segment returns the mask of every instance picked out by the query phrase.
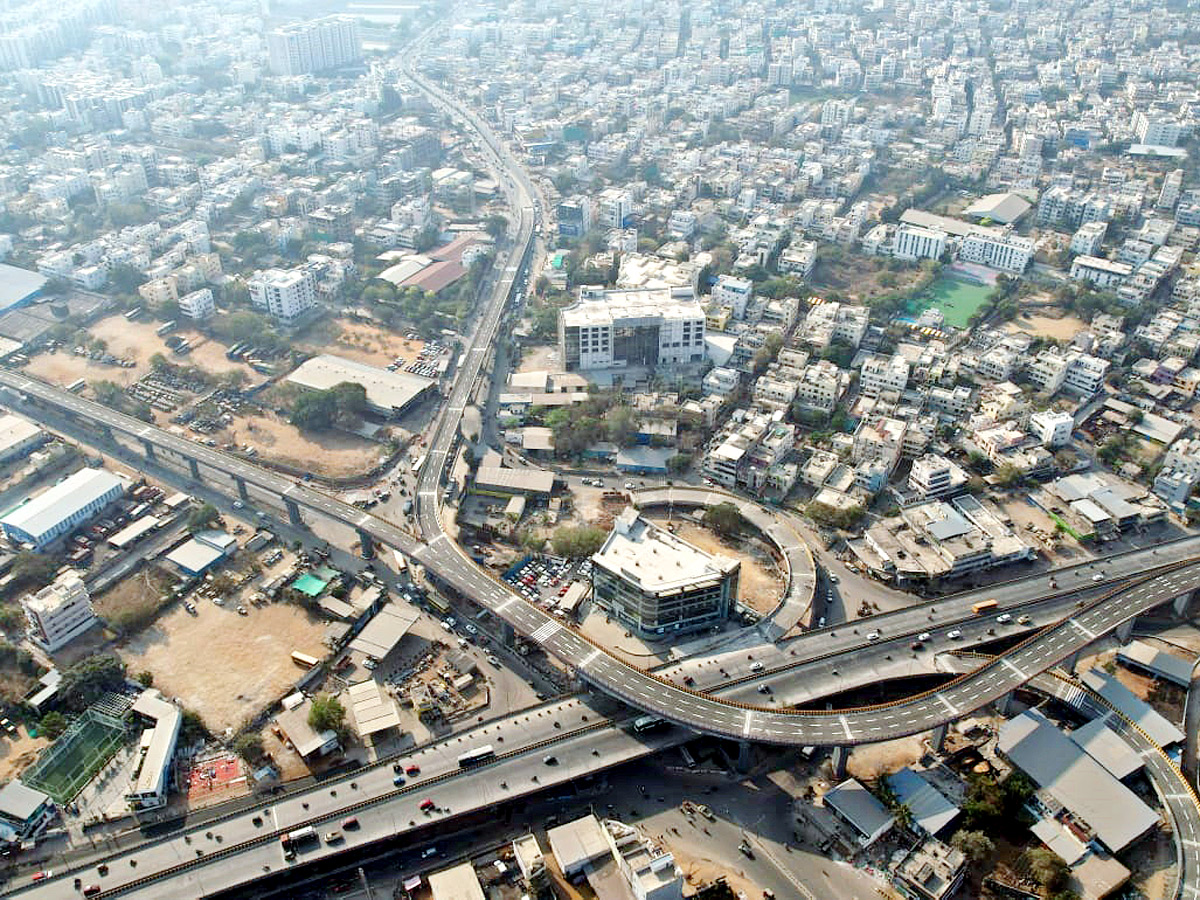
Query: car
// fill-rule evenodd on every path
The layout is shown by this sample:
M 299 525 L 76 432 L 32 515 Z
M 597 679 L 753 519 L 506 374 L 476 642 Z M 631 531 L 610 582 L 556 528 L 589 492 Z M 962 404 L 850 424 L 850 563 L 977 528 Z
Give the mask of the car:
M 328 844 L 337 843 L 343 840 L 343 835 L 341 831 L 337 830 L 333 830 L 326 833 L 324 837 L 325 843 Z
M 85 887 L 84 887 L 82 892 L 84 897 L 91 897 L 99 895 L 101 892 L 101 886 L 97 884 L 91 884 Z
M 918 641 L 915 641 L 910 644 L 910 649 L 914 651 L 918 651 L 922 650 L 924 646 L 922 642 Z
M 760 684 L 757 689 L 758 693 L 763 694 L 771 694 L 771 689 L 768 684 Z
M 635 486 L 633 482 L 624 482 L 624 490 L 634 490 Z
M 869 642 L 874 642 L 880 640 L 880 632 L 876 631 L 871 631 L 873 632 L 868 633 L 866 637 Z
M 436 847 L 432 846 L 422 851 L 421 858 L 426 859 L 437 855 L 437 851 Z
M 1028 614 L 1019 616 L 1017 620 L 1019 624 L 1024 625 L 1031 624 L 1032 620 Z
M 1005 613 L 997 617 L 996 621 L 1000 624 L 1007 624 L 1012 622 L 1013 618 L 1011 614 Z
M 348 830 L 354 830 L 359 828 L 359 822 L 356 816 L 352 816 L 342 820 L 342 828 Z
M 749 667 L 752 672 L 761 672 L 764 668 L 764 664 L 760 661 L 755 661 Z
M 839 576 L 836 574 L 829 574 L 829 581 L 834 584 L 839 583 Z
M 543 763 L 548 766 L 553 766 L 558 764 L 558 760 L 556 756 L 552 755 L 548 755 L 543 758 Z
M 478 628 L 473 624 L 468 622 L 464 626 L 465 629 L 469 634 L 474 635 L 478 634 Z
M 962 631 L 958 629 L 953 629 L 947 633 L 947 637 L 953 640 L 957 640 L 962 638 Z
M 421 771 L 419 765 L 413 764 L 408 765 L 405 769 L 405 773 L 410 776 L 414 776 L 418 775 Z
M 819 618 L 817 626 L 819 628 L 824 628 L 826 624 L 826 617 L 823 616 Z
M 53 874 L 52 870 L 42 870 L 32 875 L 32 882 L 40 882 L 50 878 Z
M 436 804 L 429 798 L 424 798 L 419 805 L 419 810 L 426 812 L 436 809 Z
M 1099 582 L 1103 581 L 1105 576 L 1101 573 L 1097 573 L 1092 576 L 1091 580 L 1094 582 Z
M 243 501 L 239 500 L 235 500 L 232 505 L 234 509 L 239 510 L 244 509 L 245 505 Z
M 401 774 L 396 774 L 393 779 L 393 784 L 398 787 L 403 786 L 406 782 L 405 777 Z
M 917 640 L 921 642 L 925 642 L 931 640 L 931 634 L 928 632 L 922 632 L 917 636 Z
M 498 668 L 501 666 L 501 662 L 499 658 L 493 654 L 488 654 L 486 658 L 487 662 L 491 665 Z

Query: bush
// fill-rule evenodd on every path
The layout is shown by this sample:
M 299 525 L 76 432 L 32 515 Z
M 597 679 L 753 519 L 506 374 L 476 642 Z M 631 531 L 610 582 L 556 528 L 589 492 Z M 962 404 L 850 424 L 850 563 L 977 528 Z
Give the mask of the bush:
M 88 657 L 66 668 L 63 672 L 63 679 L 60 691 L 64 704 L 68 709 L 81 712 L 97 700 L 107 693 L 120 690 L 125 682 L 126 665 L 116 656 L 111 654 L 101 654 Z
M 608 535 L 603 529 L 596 526 L 585 525 L 576 527 L 564 526 L 556 529 L 551 539 L 552 546 L 556 555 L 576 559 L 589 557 L 598 551 Z
M 39 732 L 46 737 L 51 740 L 58 738 L 66 729 L 68 725 L 66 718 L 60 712 L 52 711 L 43 716 L 39 724 Z
M 345 714 L 345 709 L 337 699 L 329 695 L 320 695 L 313 699 L 311 708 L 308 717 L 308 725 L 319 733 L 328 730 L 339 732 L 343 729 Z
M 731 537 L 736 535 L 741 531 L 744 524 L 744 520 L 739 510 L 732 502 L 722 502 L 705 510 L 702 519 L 703 524 L 722 537 Z
M 248 762 L 254 762 L 262 758 L 265 752 L 263 739 L 260 733 L 254 732 L 247 732 L 238 736 L 233 743 L 233 749 L 238 755 Z

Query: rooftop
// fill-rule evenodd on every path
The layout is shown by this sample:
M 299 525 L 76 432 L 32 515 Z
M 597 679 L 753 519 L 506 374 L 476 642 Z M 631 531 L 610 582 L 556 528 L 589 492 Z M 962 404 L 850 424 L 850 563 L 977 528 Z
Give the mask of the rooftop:
M 710 554 L 640 517 L 634 507 L 627 507 L 619 516 L 603 546 L 592 558 L 595 564 L 636 584 L 645 592 L 661 594 L 691 589 L 705 582 L 715 583 L 737 570 L 741 564 L 735 559 Z
M 376 409 L 387 413 L 403 410 L 434 383 L 431 379 L 400 371 L 392 371 L 330 354 L 324 354 L 308 360 L 287 376 L 287 381 L 311 390 L 327 390 L 345 382 L 362 385 L 366 391 L 368 403 Z
M 702 306 L 695 299 L 675 297 L 669 288 L 654 289 L 606 290 L 601 296 L 581 299 L 573 306 L 563 309 L 561 313 L 564 326 L 571 327 L 652 324 L 664 319 L 682 319 L 687 318 L 703 320 L 705 316 Z
M 35 537 L 48 531 L 69 515 L 99 499 L 116 487 L 124 488 L 125 482 L 121 477 L 103 469 L 84 468 L 74 473 L 57 484 L 6 514 L 0 521 L 5 525 Z

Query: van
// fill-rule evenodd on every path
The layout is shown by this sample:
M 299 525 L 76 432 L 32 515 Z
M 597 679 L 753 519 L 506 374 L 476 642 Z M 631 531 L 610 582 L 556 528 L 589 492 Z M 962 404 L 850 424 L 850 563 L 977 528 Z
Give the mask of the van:
M 761 672 L 764 668 L 764 664 L 760 661 L 754 661 L 750 666 L 750 671 L 755 672 Z

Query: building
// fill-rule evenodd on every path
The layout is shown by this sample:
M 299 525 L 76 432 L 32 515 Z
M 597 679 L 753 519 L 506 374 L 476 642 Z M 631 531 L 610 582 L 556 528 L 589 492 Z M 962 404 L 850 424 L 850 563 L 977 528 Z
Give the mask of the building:
M 319 19 L 289 24 L 266 33 L 269 67 L 275 75 L 292 76 L 315 73 L 357 62 L 362 57 L 362 44 L 357 20 L 348 16 L 330 16 Z
M 862 784 L 854 778 L 849 778 L 826 792 L 823 799 L 824 805 L 851 828 L 859 837 L 860 844 L 864 847 L 869 847 L 890 830 L 894 823 L 894 819 L 880 801 Z
M 1029 421 L 1029 430 L 1044 447 L 1053 449 L 1063 447 L 1070 444 L 1074 427 L 1074 419 L 1070 414 L 1058 411 L 1044 410 L 1031 415 Z
M 576 238 L 584 236 L 592 228 L 592 209 L 590 200 L 585 196 L 566 199 L 559 203 L 556 212 L 556 219 L 559 232 L 563 236 Z
M 1134 267 L 1128 263 L 1118 262 L 1090 255 L 1080 255 L 1073 259 L 1069 275 L 1073 279 L 1086 281 L 1100 288 L 1113 288 L 1118 287 L 1133 274 Z
M 212 291 L 208 288 L 202 288 L 181 296 L 177 301 L 181 312 L 185 316 L 194 320 L 204 320 L 212 316 L 216 309 Z
M 431 873 L 428 877 L 429 887 L 433 900 L 486 900 L 486 896 L 473 866 L 470 862 L 464 862 L 451 868 Z
M 105 470 L 85 468 L 74 473 L 41 494 L 26 501 L 0 518 L 0 527 L 9 541 L 16 544 L 28 544 L 37 549 L 42 549 L 96 515 L 125 492 L 125 483 L 122 478 Z
M 186 576 L 200 576 L 237 550 L 237 539 L 221 530 L 202 530 L 165 555 L 165 559 L 173 564 Z
M 953 896 L 964 881 L 967 869 L 966 856 L 960 851 L 932 837 L 928 837 L 905 853 L 902 859 L 891 867 L 893 882 L 903 895 L 914 900 L 944 900 Z
M 753 282 L 748 279 L 740 278 L 729 275 L 721 275 L 713 286 L 711 294 L 714 303 L 723 306 L 727 305 L 732 309 L 734 318 L 739 320 L 745 317 L 747 307 L 753 296 Z
M 801 278 L 806 278 L 811 275 L 817 262 L 818 246 L 815 241 L 796 241 L 786 248 L 780 253 L 778 261 L 778 270 L 782 273 L 796 275 Z
M 39 426 L 15 414 L 5 414 L 0 417 L 0 463 L 26 456 L 48 439 L 48 434 Z
M 1034 246 L 1033 241 L 1007 232 L 997 232 L 989 230 L 974 230 L 961 240 L 959 251 L 959 259 L 976 263 L 992 268 L 1016 274 L 1024 272 L 1033 256 Z
M 909 260 L 926 259 L 938 259 L 945 253 L 947 238 L 946 233 L 936 229 L 901 223 L 896 229 L 893 254 L 897 258 Z
M 670 289 L 644 290 L 609 290 L 589 291 L 585 289 L 577 303 L 560 311 L 558 323 L 559 351 L 567 371 L 619 368 L 629 366 L 652 368 L 702 362 L 705 358 L 705 313 L 697 301 L 676 297 Z
M 289 270 L 271 268 L 256 273 L 246 282 L 251 298 L 255 305 L 268 311 L 270 315 L 286 323 L 293 321 L 316 305 L 316 277 L 314 272 L 305 266 Z
M 286 377 L 287 382 L 311 391 L 325 391 L 343 383 L 360 384 L 365 390 L 368 407 L 373 414 L 387 418 L 398 418 L 424 398 L 434 392 L 437 381 L 402 371 L 392 371 L 330 354 L 324 354 L 307 360 Z
M 171 768 L 182 724 L 182 711 L 174 704 L 164 699 L 159 691 L 151 688 L 143 691 L 131 708 L 135 718 L 147 722 L 149 727 L 143 729 L 131 786 L 125 797 L 133 811 L 160 809 L 166 805 L 171 782 Z
M 612 851 L 599 820 L 591 813 L 576 820 L 548 829 L 546 835 L 552 853 L 564 878 L 573 879 L 584 873 L 587 867 L 611 858 Z
M 633 507 L 628 507 L 617 517 L 613 528 L 601 549 L 593 557 L 593 596 L 600 606 L 640 636 L 652 639 L 704 629 L 725 619 L 736 600 L 740 566 L 737 560 L 711 555 L 641 518 Z
M 646 838 L 633 827 L 612 819 L 604 821 L 604 833 L 619 871 L 625 880 L 635 900 L 682 900 L 683 874 L 675 862 L 672 854 L 653 841 Z
M 0 842 L 17 843 L 34 838 L 55 815 L 55 808 L 50 796 L 15 779 L 10 781 L 0 789 Z
M 1085 826 L 1113 853 L 1118 853 L 1159 824 L 1159 816 L 1136 795 L 1039 712 L 1030 710 L 1002 724 L 996 750 L 1023 771 L 1058 804 Z
M 969 480 L 967 473 L 954 462 L 942 456 L 934 454 L 927 454 L 913 460 L 907 485 L 921 500 L 938 499 L 950 496 L 964 490 Z
M 308 724 L 308 717 L 313 705 L 310 698 L 302 698 L 301 702 L 289 708 L 289 698 L 284 699 L 284 710 L 277 715 L 276 724 L 303 759 L 309 760 L 331 753 L 340 746 L 337 733 L 332 730 L 317 732 Z M 298 698 L 303 697 L 297 693 Z
M 0 312 L 26 305 L 39 295 L 49 279 L 42 274 L 7 264 L 0 264 Z
M 28 634 L 31 640 L 48 653 L 55 652 L 88 630 L 98 621 L 91 604 L 88 590 L 79 574 L 73 570 L 67 570 L 60 573 L 53 583 L 43 588 L 35 594 L 25 596 L 20 601 L 29 626 Z
M 633 209 L 633 198 L 629 191 L 614 187 L 610 187 L 602 191 L 598 196 L 594 205 L 594 220 L 596 225 L 601 228 L 607 230 L 623 228 L 632 221 Z
M 910 373 L 910 364 L 904 356 L 897 354 L 889 358 L 875 356 L 865 361 L 860 371 L 859 387 L 862 394 L 867 397 L 878 397 L 882 395 L 892 395 L 897 396 L 903 393 L 907 385 Z
M 1099 252 L 1109 223 L 1101 221 L 1083 223 L 1073 236 L 1069 248 L 1071 254 L 1078 256 L 1093 257 Z

